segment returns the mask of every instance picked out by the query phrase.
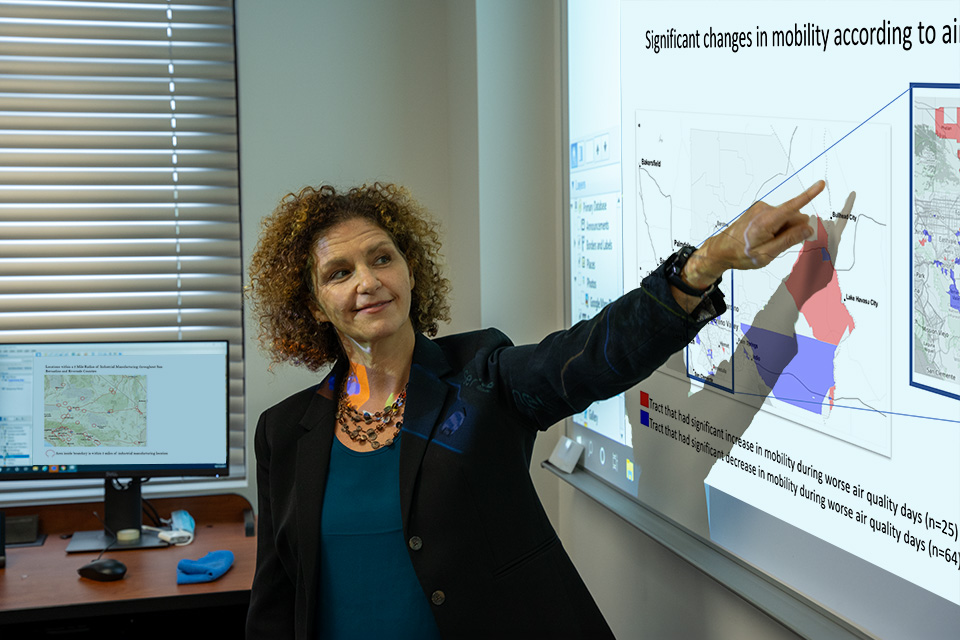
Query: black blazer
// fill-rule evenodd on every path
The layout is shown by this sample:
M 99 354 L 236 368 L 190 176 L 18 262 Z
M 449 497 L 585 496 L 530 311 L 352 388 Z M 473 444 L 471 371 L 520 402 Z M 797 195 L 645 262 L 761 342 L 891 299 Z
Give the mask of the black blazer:
M 705 322 L 725 308 L 719 293 L 706 301 L 696 321 L 675 305 L 660 269 L 645 280 L 643 286 L 613 303 L 591 320 L 548 336 L 540 344 L 515 347 L 503 333 L 491 329 L 430 340 L 417 335 L 405 407 L 399 479 L 403 529 L 412 563 L 443 637 L 612 638 L 612 633 L 563 548 L 540 503 L 528 472 L 536 433 L 598 400 L 620 393 L 648 375 L 691 339 Z M 290 397 L 261 414 L 255 437 L 259 506 L 257 566 L 247 624 L 247 638 L 315 638 L 323 597 L 318 591 L 320 519 L 336 413 L 335 384 L 347 366 L 340 361 L 322 383 Z

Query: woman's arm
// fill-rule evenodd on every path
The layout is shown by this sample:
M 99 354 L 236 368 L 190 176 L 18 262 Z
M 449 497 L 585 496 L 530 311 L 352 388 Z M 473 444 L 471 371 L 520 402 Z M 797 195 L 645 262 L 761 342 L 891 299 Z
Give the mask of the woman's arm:
M 801 195 L 777 207 L 758 202 L 721 233 L 711 238 L 690 256 L 681 274 L 685 282 L 693 287 L 710 291 L 706 296 L 687 295 L 669 283 L 669 260 L 645 278 L 640 286 L 607 306 L 594 318 L 548 336 L 537 345 L 507 348 L 497 352 L 488 360 L 486 375 L 499 377 L 504 393 L 503 400 L 514 404 L 520 412 L 543 428 L 584 409 L 595 401 L 617 395 L 644 379 L 690 342 L 704 325 L 726 311 L 723 295 L 711 286 L 727 269 L 753 269 L 765 266 L 790 247 L 810 236 L 809 218 L 799 210 L 824 189 L 824 183 L 820 181 Z
M 826 183 L 821 180 L 796 197 L 776 207 L 760 202 L 754 204 L 731 224 L 707 240 L 692 254 L 679 275 L 684 283 L 695 289 L 706 290 L 728 270 L 733 269 L 745 270 L 763 268 L 786 250 L 810 237 L 814 231 L 807 216 L 799 211 L 824 189 Z M 699 304 L 700 298 L 683 292 L 673 286 L 673 295 L 678 304 L 690 313 Z

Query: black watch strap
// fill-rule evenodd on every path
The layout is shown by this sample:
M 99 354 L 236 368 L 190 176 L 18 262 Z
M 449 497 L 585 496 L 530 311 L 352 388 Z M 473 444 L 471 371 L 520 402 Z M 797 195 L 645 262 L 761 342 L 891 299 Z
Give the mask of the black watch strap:
M 683 281 L 681 274 L 684 267 L 690 257 L 696 250 L 694 246 L 685 245 L 667 260 L 666 277 L 669 283 L 685 294 L 701 298 L 705 297 L 714 291 L 723 278 L 719 278 L 706 289 L 698 289 Z

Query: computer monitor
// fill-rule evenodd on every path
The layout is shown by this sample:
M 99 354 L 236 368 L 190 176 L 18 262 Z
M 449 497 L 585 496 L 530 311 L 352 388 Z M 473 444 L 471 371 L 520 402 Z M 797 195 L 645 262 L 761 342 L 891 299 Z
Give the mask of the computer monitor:
M 104 531 L 74 533 L 68 552 L 165 545 L 154 536 L 143 535 L 136 541 L 116 541 L 114 534 L 121 529 L 141 529 L 140 483 L 144 479 L 163 476 L 222 476 L 228 474 L 229 384 L 228 342 L 224 340 L 159 342 L 96 342 L 0 344 L 0 480 L 64 480 L 74 478 L 105 478 Z

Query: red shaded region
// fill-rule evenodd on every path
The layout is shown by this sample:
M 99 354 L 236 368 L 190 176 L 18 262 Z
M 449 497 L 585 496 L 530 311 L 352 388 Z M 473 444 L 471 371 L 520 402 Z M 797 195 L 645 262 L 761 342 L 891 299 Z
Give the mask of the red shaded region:
M 945 122 L 945 114 L 944 107 L 936 108 L 935 117 L 935 121 L 936 125 L 935 130 L 937 136 L 944 139 L 950 139 L 955 140 L 960 144 L 960 124 L 955 123 L 949 124 Z M 960 123 L 960 107 L 958 107 L 956 120 Z
M 945 123 L 945 107 L 936 108 L 935 115 L 935 132 L 937 136 L 943 139 L 948 139 L 955 140 L 960 144 L 960 113 L 960 107 L 957 108 L 956 122 L 952 124 Z M 960 150 L 958 150 L 957 155 L 960 159 Z
M 793 298 L 798 309 L 802 309 L 808 299 L 832 279 L 834 274 L 832 259 L 827 250 L 828 242 L 827 234 L 821 220 L 817 217 L 818 231 L 816 240 L 805 242 L 786 282 L 786 286 Z
M 830 283 L 824 288 L 812 295 L 800 310 L 805 317 L 813 332 L 814 338 L 837 346 L 847 329 L 852 333 L 856 324 L 842 300 L 842 295 L 835 271 Z
M 827 249 L 828 237 L 822 222 L 818 217 L 818 227 L 817 240 L 806 242 L 786 282 L 786 286 L 793 298 L 797 307 L 806 318 L 816 339 L 836 346 L 847 330 L 853 331 L 855 324 L 843 302 L 838 280 L 832 261 Z

